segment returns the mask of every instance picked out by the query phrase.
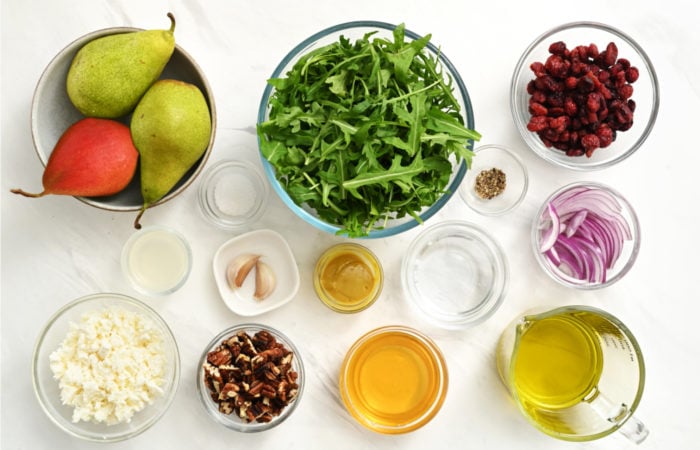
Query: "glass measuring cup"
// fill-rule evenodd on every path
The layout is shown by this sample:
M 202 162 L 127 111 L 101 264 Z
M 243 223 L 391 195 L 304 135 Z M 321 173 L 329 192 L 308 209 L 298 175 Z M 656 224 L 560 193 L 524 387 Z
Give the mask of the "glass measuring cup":
M 644 386 L 645 372 L 643 357 L 636 340 L 626 326 L 605 311 L 587 306 L 566 306 L 547 311 L 529 313 L 515 319 L 502 333 L 497 348 L 497 367 L 500 376 L 523 415 L 538 429 L 556 438 L 571 441 L 587 441 L 601 438 L 618 430 L 634 443 L 641 443 L 647 436 L 649 431 L 633 414 L 639 404 Z

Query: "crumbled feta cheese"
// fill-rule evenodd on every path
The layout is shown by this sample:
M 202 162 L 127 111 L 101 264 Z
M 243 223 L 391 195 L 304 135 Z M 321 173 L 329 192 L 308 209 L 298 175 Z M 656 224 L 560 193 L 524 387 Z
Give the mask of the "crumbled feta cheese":
M 59 348 L 50 355 L 50 366 L 56 380 L 58 380 L 63 404 L 74 407 L 72 422 L 89 421 L 111 425 L 130 421 L 132 416 L 163 394 L 167 365 L 162 331 L 150 319 L 134 311 L 115 307 L 83 314 L 79 323 L 71 323 L 69 331 Z

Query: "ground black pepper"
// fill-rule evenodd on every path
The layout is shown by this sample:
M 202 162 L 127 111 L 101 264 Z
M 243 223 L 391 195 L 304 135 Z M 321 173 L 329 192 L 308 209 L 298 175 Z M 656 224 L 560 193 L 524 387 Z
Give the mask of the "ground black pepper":
M 474 188 L 476 193 L 480 198 L 487 199 L 491 199 L 501 194 L 506 189 L 506 174 L 501 170 L 497 168 L 492 168 L 489 170 L 483 170 L 477 175 Z

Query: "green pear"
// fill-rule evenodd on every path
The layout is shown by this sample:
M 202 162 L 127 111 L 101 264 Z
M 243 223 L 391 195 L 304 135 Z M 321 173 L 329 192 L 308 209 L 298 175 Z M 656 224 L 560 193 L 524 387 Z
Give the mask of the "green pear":
M 205 152 L 209 144 L 212 132 L 212 125 L 210 111 L 204 96 L 197 86 L 179 80 L 165 79 L 154 83 L 145 94 L 134 110 L 130 124 L 132 138 L 140 156 L 140 166 L 141 188 L 144 203 L 134 223 L 136 229 L 140 228 L 139 221 L 144 211 L 165 196 L 200 158 Z
M 168 13 L 171 23 L 170 30 L 147 30 L 110 35 L 96 39 L 86 44 L 78 51 L 73 59 L 67 75 L 66 83 L 67 93 L 71 102 L 82 114 L 89 117 L 118 118 L 126 115 L 132 111 L 148 88 L 160 77 L 174 50 L 175 44 L 174 36 L 175 20 L 172 14 Z

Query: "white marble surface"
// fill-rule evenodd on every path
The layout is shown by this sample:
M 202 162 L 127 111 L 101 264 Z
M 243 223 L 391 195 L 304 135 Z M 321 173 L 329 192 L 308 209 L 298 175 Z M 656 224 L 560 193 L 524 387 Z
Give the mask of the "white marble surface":
M 589 1 L 571 5 L 565 2 L 366 1 L 270 1 L 10 0 L 2 2 L 2 410 L 2 449 L 97 448 L 64 434 L 45 417 L 33 394 L 30 377 L 30 358 L 35 339 L 50 315 L 69 300 L 95 292 L 112 291 L 142 297 L 131 289 L 120 272 L 119 249 L 132 232 L 133 214 L 116 214 L 92 208 L 72 198 L 55 197 L 32 200 L 10 195 L 9 188 L 39 186 L 42 167 L 33 149 L 29 124 L 29 109 L 35 83 L 54 54 L 77 37 L 97 29 L 116 26 L 159 28 L 167 25 L 166 12 L 172 11 L 178 19 L 177 40 L 202 66 L 215 92 L 218 115 L 217 137 L 211 162 L 232 157 L 258 162 L 253 131 L 259 100 L 267 77 L 289 49 L 314 32 L 337 23 L 363 18 L 401 23 L 421 34 L 430 32 L 462 74 L 471 95 L 482 142 L 506 144 L 519 151 L 531 172 L 531 188 L 523 204 L 505 219 L 475 216 L 456 196 L 430 223 L 459 218 L 484 225 L 507 250 L 511 277 L 506 303 L 484 324 L 465 332 L 444 331 L 431 327 L 409 309 L 400 288 L 399 267 L 404 249 L 420 230 L 365 243 L 381 257 L 386 273 L 386 287 L 377 304 L 357 315 L 337 315 L 314 298 L 311 280 L 312 264 L 323 249 L 343 239 L 324 234 L 299 221 L 274 195 L 257 227 L 277 230 L 289 241 L 298 262 L 303 284 L 293 303 L 255 319 L 285 331 L 300 347 L 308 372 L 306 390 L 296 413 L 280 427 L 262 434 L 244 435 L 222 429 L 206 416 L 195 393 L 196 362 L 205 344 L 224 327 L 247 320 L 228 311 L 218 296 L 210 268 L 215 249 L 234 234 L 217 230 L 202 219 L 196 204 L 197 182 L 178 199 L 149 211 L 143 221 L 175 227 L 187 236 L 193 248 L 195 265 L 185 288 L 164 299 L 144 299 L 160 312 L 173 329 L 181 349 L 182 379 L 174 404 L 160 422 L 140 436 L 111 448 L 338 448 L 622 449 L 635 447 L 616 435 L 591 443 L 567 444 L 544 435 L 529 426 L 510 402 L 495 372 L 494 347 L 502 328 L 523 310 L 543 304 L 586 304 L 604 308 L 624 321 L 639 339 L 647 364 L 646 390 L 637 414 L 652 431 L 641 448 L 671 450 L 698 448 L 691 435 L 700 420 L 698 385 L 700 330 L 697 320 L 698 191 L 698 111 L 700 107 L 700 72 L 697 9 L 692 1 Z M 532 39 L 548 28 L 573 20 L 598 20 L 621 28 L 642 44 L 654 62 L 661 84 L 661 109 L 655 129 L 640 151 L 616 167 L 586 175 L 558 168 L 540 160 L 525 148 L 512 123 L 507 99 L 510 76 L 519 55 Z M 541 201 L 558 186 L 580 179 L 601 180 L 621 190 L 635 207 L 641 221 L 643 240 L 638 261 L 626 278 L 606 290 L 580 293 L 554 285 L 536 266 L 528 242 L 530 221 Z M 336 380 L 343 355 L 355 339 L 368 330 L 384 324 L 406 324 L 429 334 L 445 352 L 450 375 L 449 393 L 441 411 L 426 427 L 405 436 L 383 436 L 363 429 L 348 416 L 339 399 Z

